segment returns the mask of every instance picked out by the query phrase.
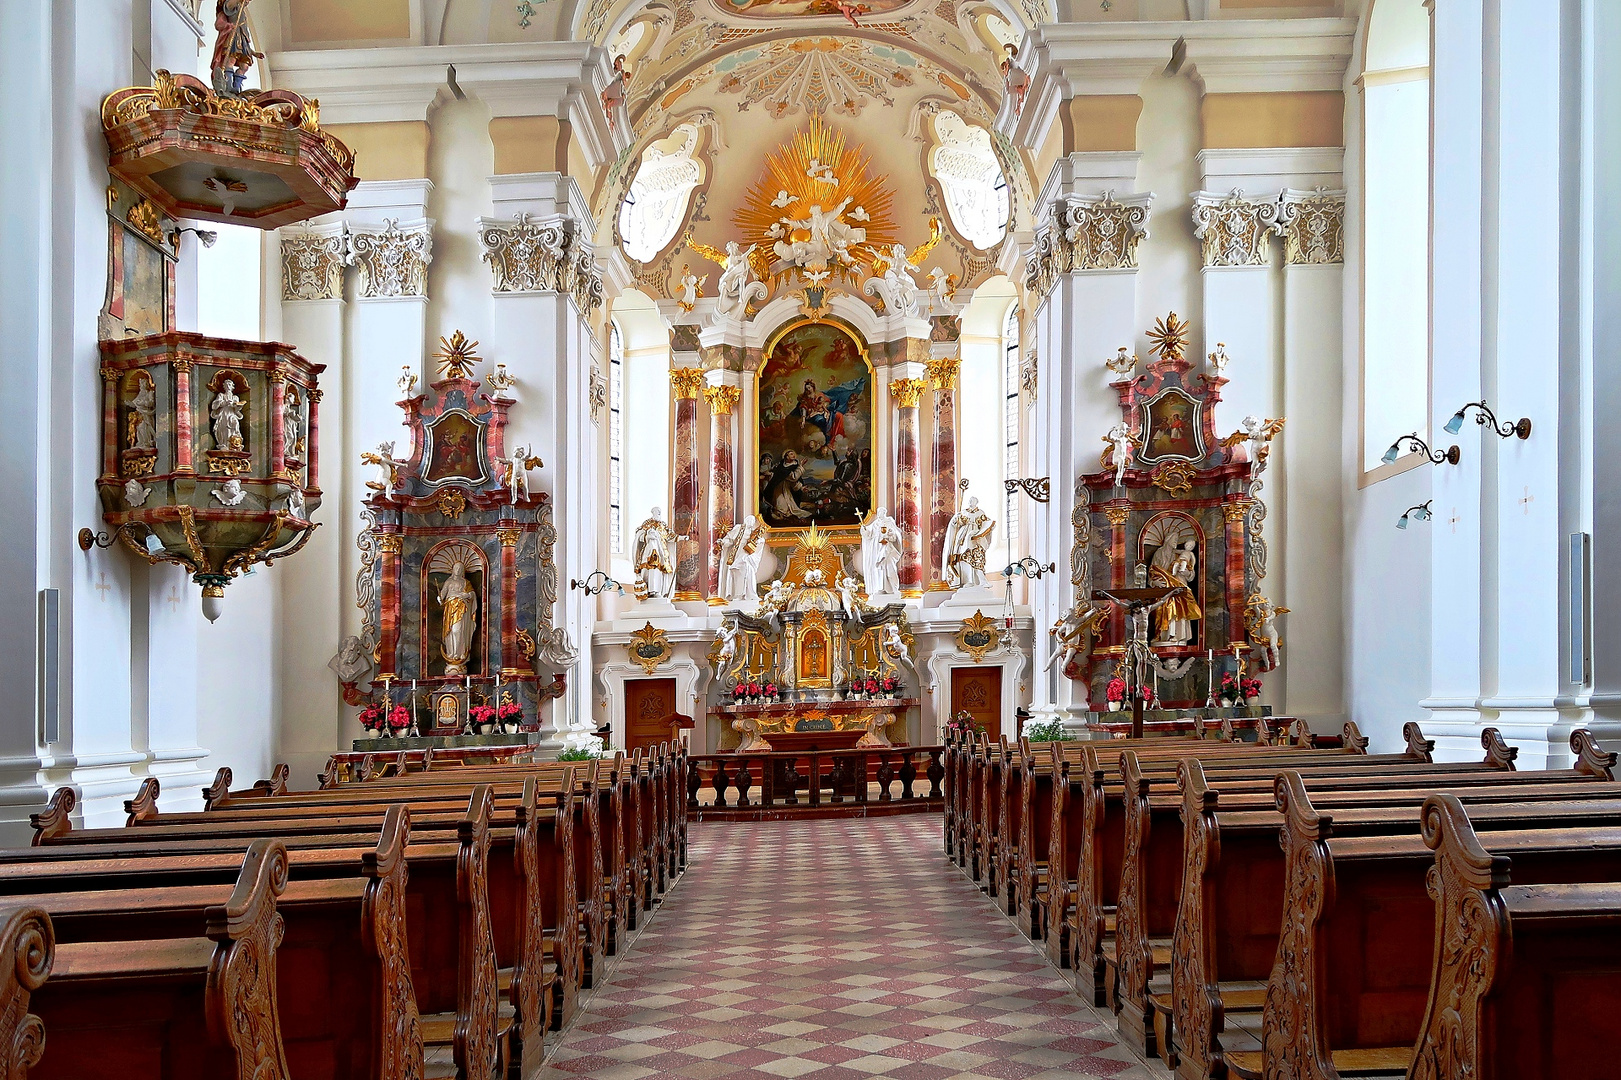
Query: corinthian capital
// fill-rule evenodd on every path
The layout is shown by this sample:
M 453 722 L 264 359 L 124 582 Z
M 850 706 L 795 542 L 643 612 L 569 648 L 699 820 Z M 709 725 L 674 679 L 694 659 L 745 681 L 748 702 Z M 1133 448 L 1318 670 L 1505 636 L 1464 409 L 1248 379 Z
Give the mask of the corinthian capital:
M 1236 189 L 1226 196 L 1205 192 L 1195 193 L 1192 213 L 1196 237 L 1202 241 L 1203 265 L 1207 267 L 1262 266 L 1268 262 L 1268 239 L 1276 230 L 1280 208 L 1275 200 L 1245 199 L 1241 190 Z
M 317 228 L 284 228 L 280 234 L 280 249 L 282 261 L 282 300 L 287 301 L 328 300 L 342 298 L 346 238 L 343 224 Z
M 1153 197 L 1151 193 L 1136 194 L 1117 201 L 1113 191 L 1107 191 L 1099 198 L 1070 197 L 1053 201 L 1041 220 L 1033 248 L 1027 258 L 1026 285 L 1039 295 L 1045 295 L 1060 274 L 1078 271 L 1131 269 L 1137 266 L 1137 245 L 1148 236 L 1147 224 Z
M 1285 238 L 1285 265 L 1339 264 L 1344 260 L 1343 231 L 1346 191 L 1318 188 L 1311 192 L 1286 189 L 1279 200 L 1279 224 Z
M 491 266 L 494 292 L 556 292 L 572 294 L 581 312 L 588 314 L 603 302 L 603 284 L 591 243 L 575 220 L 561 216 L 539 220 L 527 213 L 521 213 L 513 220 L 478 219 L 482 259 Z
M 382 227 L 350 224 L 347 236 L 347 262 L 359 269 L 359 296 L 366 298 L 426 297 L 426 269 L 432 258 L 432 219 L 425 219 L 402 228 L 396 219 L 385 219 Z

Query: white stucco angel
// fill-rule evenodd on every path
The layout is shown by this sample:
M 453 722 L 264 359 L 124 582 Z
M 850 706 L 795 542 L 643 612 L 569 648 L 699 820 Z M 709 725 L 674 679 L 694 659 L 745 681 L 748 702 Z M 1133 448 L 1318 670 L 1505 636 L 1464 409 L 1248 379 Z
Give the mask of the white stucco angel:
M 888 514 L 885 507 L 880 506 L 867 524 L 862 527 L 861 569 L 866 591 L 869 597 L 899 594 L 898 567 L 901 555 L 900 533 L 894 518 Z
M 669 598 L 674 590 L 676 567 L 676 535 L 663 520 L 661 507 L 653 507 L 649 517 L 638 528 L 634 536 L 632 554 L 633 566 L 638 578 L 635 590 L 638 599 Z
M 740 629 L 729 620 L 723 622 L 717 634 L 718 649 L 716 653 L 715 672 L 717 678 L 721 678 L 736 662 L 743 635 Z
M 1120 422 L 1113 426 L 1104 438 L 1110 449 L 1106 453 L 1114 470 L 1114 482 L 1116 486 L 1123 484 L 1125 473 L 1130 466 L 1136 450 L 1136 442 L 1125 422 Z
M 786 603 L 791 592 L 790 586 L 782 579 L 778 579 L 770 584 L 762 602 L 762 611 L 779 611 Z
M 1276 624 L 1276 618 L 1289 612 L 1289 608 L 1274 605 L 1264 596 L 1258 594 L 1251 597 L 1245 607 L 1245 626 L 1252 644 L 1259 654 L 1258 670 L 1269 671 L 1277 667 L 1281 660 L 1281 636 Z
M 894 622 L 885 622 L 880 629 L 880 647 L 886 655 L 898 663 L 911 664 L 910 656 L 903 636 L 898 625 Z
M 751 245 L 745 248 L 735 241 L 728 241 L 725 252 L 708 246 L 688 241 L 688 247 L 721 266 L 722 271 L 717 283 L 715 308 L 716 314 L 726 318 L 743 318 L 749 304 L 763 302 L 769 292 L 765 283 L 755 279 L 751 259 L 758 245 Z
M 901 317 L 917 317 L 921 314 L 919 304 L 919 287 L 912 275 L 914 269 L 907 260 L 907 250 L 903 245 L 896 243 L 891 245 L 882 265 L 881 275 L 867 279 L 863 286 L 864 295 L 881 297 L 888 314 Z
M 945 582 L 953 589 L 971 588 L 984 584 L 987 554 L 996 523 L 980 508 L 977 497 L 970 496 L 965 507 L 953 516 L 946 530 L 942 551 Z
M 300 520 L 307 520 L 307 510 L 303 491 L 295 486 L 288 494 L 286 498 L 286 510 L 293 517 Z
M 375 452 L 363 452 L 360 457 L 363 464 L 373 465 L 379 468 L 377 480 L 365 482 L 367 487 L 386 496 L 391 495 L 399 484 L 399 470 L 406 463 L 393 459 L 394 445 L 393 441 L 380 442 Z
M 929 284 L 928 289 L 935 307 L 945 311 L 953 310 L 955 297 L 957 290 L 957 276 L 948 273 L 939 265 L 930 269 L 927 275 Z
M 1257 478 L 1265 469 L 1270 451 L 1270 442 L 1282 429 L 1285 423 L 1283 418 L 1268 420 L 1247 414 L 1240 423 L 1239 429 L 1222 441 L 1222 446 L 1230 450 L 1240 443 L 1244 443 L 1246 455 L 1252 464 L 1251 479 Z
M 234 507 L 243 501 L 246 495 L 240 480 L 234 476 L 212 490 L 212 497 L 224 505 Z
M 537 456 L 533 455 L 531 446 L 518 447 L 509 458 L 505 459 L 507 472 L 506 480 L 511 503 L 515 504 L 522 499 L 527 499 L 531 495 L 527 473 L 528 469 L 537 469 L 543 466 L 542 460 Z
M 1093 634 L 1110 609 L 1107 603 L 1081 598 L 1049 631 L 1054 639 L 1054 650 L 1044 670 L 1051 670 L 1056 664 L 1060 671 L 1068 671 L 1072 661 L 1083 662 L 1090 653 Z
M 721 595 L 728 603 L 752 602 L 758 598 L 757 576 L 759 564 L 764 552 L 764 532 L 756 516 L 751 514 L 743 521 L 733 526 L 722 540 L 719 552 L 719 587 Z
M 418 378 L 409 364 L 402 364 L 401 373 L 396 381 L 396 385 L 402 399 L 409 398 L 414 395 Z
M 691 312 L 695 306 L 697 300 L 701 294 L 701 287 L 703 279 L 693 273 L 689 265 L 683 264 L 680 295 L 677 303 L 684 312 Z
M 840 598 L 841 606 L 848 617 L 853 618 L 859 617 L 862 606 L 858 598 L 858 591 L 861 584 L 851 575 L 846 573 L 839 576 L 836 583 L 836 590 Z

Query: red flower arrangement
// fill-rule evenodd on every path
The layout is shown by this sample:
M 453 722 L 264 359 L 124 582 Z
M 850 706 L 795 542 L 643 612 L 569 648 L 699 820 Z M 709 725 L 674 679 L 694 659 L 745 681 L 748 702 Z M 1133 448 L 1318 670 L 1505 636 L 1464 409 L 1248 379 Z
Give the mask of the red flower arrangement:
M 390 729 L 397 732 L 405 730 L 410 727 L 411 721 L 409 710 L 403 705 L 395 705 L 389 713 L 387 722 Z
M 1250 700 L 1259 697 L 1262 689 L 1261 680 L 1254 678 L 1246 678 L 1240 680 L 1241 691 L 1243 699 Z
M 1124 679 L 1115 676 L 1109 682 L 1106 689 L 1106 699 L 1111 702 L 1121 702 L 1125 701 L 1127 687 Z
M 865 692 L 869 694 L 875 694 L 879 689 L 879 683 L 874 679 L 870 678 L 865 681 L 864 688 Z
M 383 726 L 384 706 L 374 702 L 366 705 L 359 714 L 358 719 L 364 728 L 371 731 L 379 730 Z
M 882 688 L 887 695 L 893 697 L 897 691 L 899 685 L 897 680 L 892 676 L 886 676 L 882 681 Z
M 768 682 L 764 688 L 764 694 L 768 699 L 773 700 L 777 698 L 779 691 L 775 684 Z
M 758 697 L 761 693 L 761 687 L 759 683 L 755 682 L 750 682 L 747 687 L 747 692 L 750 697 Z
M 747 685 L 739 681 L 734 688 L 733 695 L 734 697 L 739 699 L 745 696 L 747 692 Z
M 517 702 L 508 701 L 502 703 L 497 710 L 497 719 L 504 724 L 510 722 L 517 722 L 521 720 L 522 708 Z
M 469 706 L 469 714 L 474 721 L 480 725 L 493 722 L 497 712 L 496 707 L 488 704 Z

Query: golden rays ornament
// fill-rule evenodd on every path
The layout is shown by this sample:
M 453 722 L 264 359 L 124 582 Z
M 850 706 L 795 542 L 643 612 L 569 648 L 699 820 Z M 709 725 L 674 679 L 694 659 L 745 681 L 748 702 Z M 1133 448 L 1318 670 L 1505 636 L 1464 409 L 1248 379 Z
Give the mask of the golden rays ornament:
M 1189 324 L 1173 311 L 1165 317 L 1156 320 L 1155 326 L 1147 335 L 1152 343 L 1152 351 L 1159 355 L 1163 361 L 1178 361 L 1182 360 L 1188 344 Z
M 466 378 L 480 358 L 474 351 L 478 345 L 478 341 L 469 341 L 461 330 L 456 330 L 449 339 L 441 337 L 439 350 L 436 355 L 438 372 L 447 378 Z
M 835 276 L 853 282 L 865 277 L 898 237 L 886 178 L 870 173 L 870 158 L 817 116 L 808 125 L 766 158 L 765 170 L 732 218 L 742 232 L 744 245 L 755 244 L 755 269 L 776 286 L 797 273 L 812 285 L 822 285 Z

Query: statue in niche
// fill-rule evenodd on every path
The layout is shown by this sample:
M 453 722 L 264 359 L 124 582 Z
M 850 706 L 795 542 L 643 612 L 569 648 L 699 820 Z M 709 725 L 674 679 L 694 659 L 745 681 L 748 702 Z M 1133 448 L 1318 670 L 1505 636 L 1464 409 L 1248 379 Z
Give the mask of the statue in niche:
M 155 448 L 155 418 L 156 402 L 155 387 L 150 377 L 143 372 L 137 376 L 137 390 L 129 402 L 127 448 L 145 450 Z
M 288 385 L 283 404 L 283 435 L 284 455 L 300 459 L 305 450 L 305 440 L 303 428 L 302 402 L 296 387 Z
M 969 497 L 966 506 L 954 515 L 947 527 L 942 552 L 946 582 L 953 589 L 962 589 L 984 585 L 987 554 L 995 524 L 980 507 L 977 497 Z
M 720 560 L 719 581 L 720 593 L 727 602 L 739 602 L 752 601 L 758 598 L 757 583 L 758 567 L 763 554 L 763 531 L 755 515 L 749 515 L 744 521 L 733 526 L 722 540 L 719 555 Z
M 662 518 L 662 508 L 653 507 L 649 518 L 644 521 L 635 533 L 632 552 L 633 565 L 638 578 L 635 589 L 638 599 L 669 598 L 674 591 L 676 562 L 676 536 Z
M 1158 630 L 1154 645 L 1188 646 L 1193 640 L 1193 622 L 1202 618 L 1202 611 L 1191 589 L 1197 574 L 1197 542 L 1191 538 L 1175 543 L 1166 543 L 1157 550 L 1149 569 L 1150 583 L 1155 587 L 1173 588 L 1177 591 L 1165 598 L 1157 609 Z
M 900 534 L 894 518 L 888 514 L 885 507 L 880 506 L 869 522 L 861 528 L 862 544 L 861 555 L 864 584 L 868 597 L 899 594 L 898 565 L 901 554 Z
M 438 598 L 442 608 L 441 652 L 446 665 L 444 674 L 452 676 L 465 676 L 476 624 L 477 612 L 476 595 L 466 577 L 466 565 L 458 559 L 452 566 L 449 575 L 440 588 Z
M 223 380 L 210 405 L 213 438 L 216 448 L 221 450 L 240 451 L 244 449 L 241 427 L 245 401 L 236 394 L 237 385 L 235 379 L 228 377 Z

